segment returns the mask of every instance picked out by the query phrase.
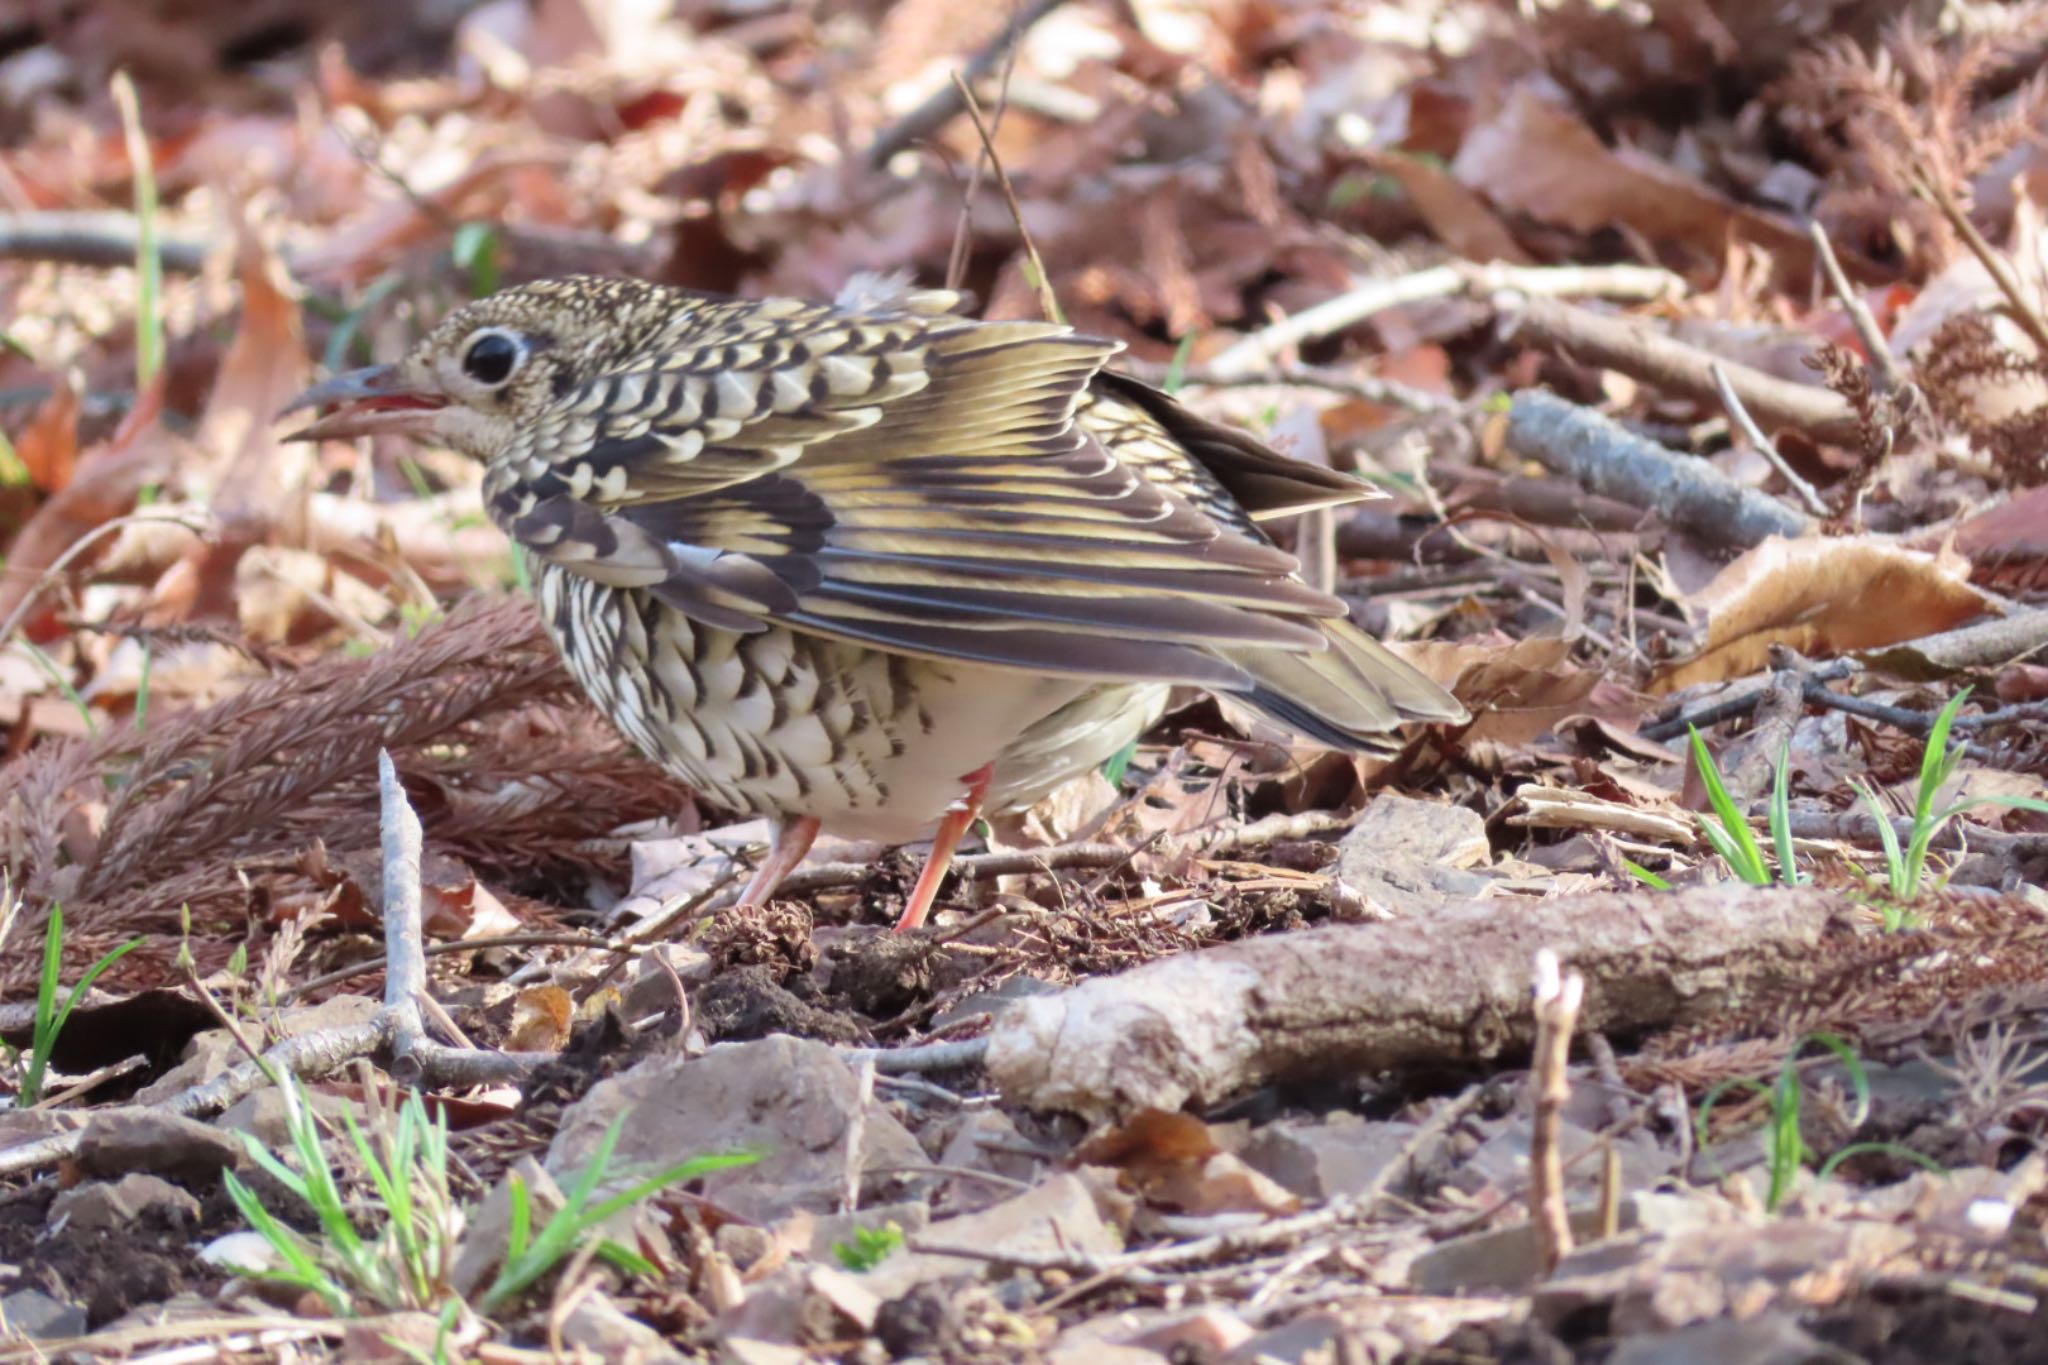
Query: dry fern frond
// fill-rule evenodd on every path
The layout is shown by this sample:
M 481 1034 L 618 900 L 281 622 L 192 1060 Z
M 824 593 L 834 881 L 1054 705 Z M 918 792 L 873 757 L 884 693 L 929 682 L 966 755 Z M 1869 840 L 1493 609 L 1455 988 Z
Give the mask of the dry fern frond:
M 1936 416 L 1965 434 L 1974 448 L 1993 460 L 2016 486 L 2031 487 L 2048 481 L 2048 364 L 2001 342 L 1990 314 L 1963 314 L 1947 320 L 1930 339 L 1916 371 Z
M 1892 28 L 1878 51 L 1869 54 L 1847 39 L 1830 39 L 1796 56 L 1767 96 L 1778 108 L 1780 121 L 1823 167 L 1867 174 L 1882 190 L 1911 193 L 1925 180 L 1967 202 L 1968 180 L 2024 140 L 2048 110 L 2048 70 L 2034 74 L 1996 110 L 1981 100 L 1986 88 L 2002 77 L 2037 62 L 2048 37 L 2048 9 L 2022 13 L 2012 24 L 1943 42 L 1907 18 Z
M 1757 1060 L 1774 1067 L 1802 1038 L 1819 1030 L 1845 1035 L 1869 1051 L 1894 1049 L 2025 1010 L 2038 1010 L 2048 998 L 2048 913 L 2019 896 L 1976 897 L 1950 892 L 1924 897 L 1915 907 L 1925 926 L 1890 934 L 1862 928 L 1835 938 L 1771 989 L 1745 1002 L 1741 1018 L 1671 1032 L 1650 1040 L 1623 1068 L 1632 1084 L 1712 1084 L 1731 1075 L 1758 1074 Z
M 1873 251 L 1878 229 L 1889 226 L 1897 253 L 1917 273 L 1928 273 L 1947 263 L 1955 249 L 1955 233 L 1943 217 L 1913 202 L 1925 198 L 1967 208 L 1972 178 L 2029 137 L 2048 112 L 2048 70 L 2037 71 L 1994 103 L 1989 96 L 2015 73 L 2036 67 L 2048 38 L 2048 9 L 2031 7 L 2016 12 L 2012 22 L 1943 41 L 1907 19 L 1894 26 L 1874 53 L 1845 38 L 1832 38 L 1796 56 L 1765 94 L 1781 125 L 1836 182 L 1814 210 L 1837 238 Z
M 389 748 L 438 849 L 524 874 L 575 865 L 581 844 L 631 822 L 674 812 L 685 798 L 659 771 L 627 754 L 611 732 L 585 710 L 529 602 L 487 598 L 472 602 L 417 637 L 370 658 L 329 661 L 257 682 L 232 698 L 188 715 L 38 749 L 0 770 L 0 865 L 36 910 L 61 900 L 81 940 L 72 950 L 134 933 L 175 934 L 183 905 L 198 926 L 219 929 L 306 873 L 297 870 L 317 841 L 336 854 L 376 847 L 375 755 Z M 214 946 L 224 961 L 234 944 L 193 936 L 202 967 Z M 14 986 L 12 964 L 0 967 L 0 980 Z

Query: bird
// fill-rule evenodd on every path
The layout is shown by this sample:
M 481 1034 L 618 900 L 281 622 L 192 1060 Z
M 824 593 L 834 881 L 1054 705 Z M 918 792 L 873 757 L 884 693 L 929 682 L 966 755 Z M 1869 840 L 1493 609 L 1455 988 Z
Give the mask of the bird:
M 1345 752 L 1396 753 L 1404 726 L 1466 722 L 1465 706 L 1350 620 L 1343 600 L 1311 587 L 1260 522 L 1380 495 L 1359 477 L 1292 459 L 1109 366 L 1123 344 L 1051 322 L 968 318 L 963 296 L 887 276 L 856 276 L 832 302 L 718 296 L 624 278 L 573 276 L 521 284 L 455 308 L 397 361 L 338 374 L 306 390 L 285 411 L 328 410 L 292 436 L 306 441 L 398 433 L 480 461 L 484 508 L 525 558 L 541 612 L 571 675 L 629 742 L 718 806 L 771 818 L 772 838 L 739 903 L 763 906 L 820 835 L 933 846 L 895 927 L 923 925 L 957 846 L 978 817 L 1018 810 L 1125 750 L 1162 717 L 1173 687 L 1192 686 L 1235 700 L 1306 740 Z

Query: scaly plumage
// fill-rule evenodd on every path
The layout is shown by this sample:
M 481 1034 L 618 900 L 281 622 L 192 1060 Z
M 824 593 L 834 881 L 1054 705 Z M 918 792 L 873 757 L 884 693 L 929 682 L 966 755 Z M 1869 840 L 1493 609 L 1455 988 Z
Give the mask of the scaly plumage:
M 978 811 L 1017 809 L 1118 752 L 1157 719 L 1176 683 L 1227 693 L 1317 743 L 1381 751 L 1403 723 L 1463 721 L 1461 705 L 1346 620 L 1342 602 L 1307 586 L 1256 521 L 1374 496 L 1355 478 L 1284 458 L 1241 432 L 1197 418 L 1161 392 L 1103 369 L 1119 345 L 1042 322 L 975 322 L 953 314 L 957 296 L 859 282 L 834 305 L 721 299 L 624 280 L 569 278 L 514 288 L 454 311 L 401 362 L 332 378 L 294 406 L 341 405 L 299 434 L 310 439 L 392 429 L 451 446 L 485 462 L 485 506 L 530 561 L 542 611 L 572 673 L 629 740 L 718 804 L 774 816 L 779 836 L 745 897 L 763 901 L 823 828 L 897 843 L 934 833 L 934 851 L 898 927 L 921 923 L 957 842 Z

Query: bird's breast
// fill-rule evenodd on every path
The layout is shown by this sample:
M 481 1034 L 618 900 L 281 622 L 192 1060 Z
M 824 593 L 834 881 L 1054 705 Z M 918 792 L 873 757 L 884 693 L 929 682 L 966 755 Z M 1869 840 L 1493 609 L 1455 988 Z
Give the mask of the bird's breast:
M 641 590 L 610 587 L 531 558 L 535 587 L 545 619 L 573 676 L 629 741 L 710 800 L 737 811 L 817 816 L 829 831 L 848 837 L 900 843 L 925 836 L 964 789 L 964 779 L 987 763 L 996 765 L 988 809 L 1015 809 L 1116 754 L 1162 712 L 1168 689 L 1157 685 L 1132 686 L 939 661 L 892 653 L 774 626 L 752 634 L 702 626 Z

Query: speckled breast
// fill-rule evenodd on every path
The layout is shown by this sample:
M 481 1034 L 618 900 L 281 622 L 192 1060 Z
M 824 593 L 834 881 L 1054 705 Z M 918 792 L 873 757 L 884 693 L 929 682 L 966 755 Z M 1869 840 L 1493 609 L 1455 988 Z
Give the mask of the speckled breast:
M 1114 755 L 1159 717 L 1170 689 L 1162 685 L 1129 685 L 937 661 L 885 652 L 775 627 L 749 634 L 702 626 L 641 590 L 613 588 L 529 557 L 543 616 L 573 676 L 629 741 L 716 804 L 740 811 L 819 817 L 827 830 L 849 837 L 904 842 L 927 835 L 976 769 L 995 763 L 988 810 L 1016 809 Z

